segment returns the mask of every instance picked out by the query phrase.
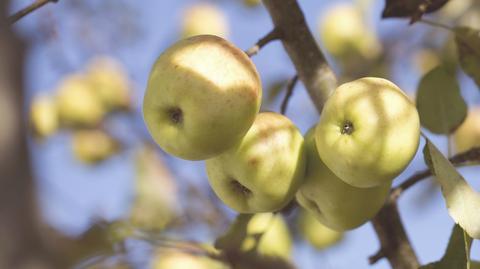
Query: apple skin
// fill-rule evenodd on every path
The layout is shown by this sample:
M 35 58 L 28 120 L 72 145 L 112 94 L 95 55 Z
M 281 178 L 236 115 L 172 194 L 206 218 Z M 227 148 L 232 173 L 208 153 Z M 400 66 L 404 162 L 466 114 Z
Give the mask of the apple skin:
M 420 135 L 420 121 L 416 107 L 402 91 L 393 83 L 385 79 L 373 77 L 365 77 L 340 85 L 328 99 L 323 109 L 321 117 L 316 129 L 316 144 L 321 159 L 331 171 L 344 181 L 352 186 L 365 188 L 383 185 L 391 181 L 403 171 L 413 158 L 418 148 Z
M 182 29 L 181 34 L 182 38 L 186 38 L 198 35 L 215 35 L 220 37 L 227 38 L 229 30 L 227 18 L 221 10 L 214 5 L 205 3 L 201 3 L 190 6 L 183 12 L 182 19 Z
M 156 269 L 228 269 L 228 266 L 220 262 L 204 256 L 198 255 L 190 254 L 186 252 L 170 250 L 160 250 L 155 254 L 151 265 L 149 268 Z
M 285 206 L 294 196 L 304 177 L 305 165 L 305 154 L 302 135 L 294 124 L 285 116 L 271 112 L 259 113 L 252 126 L 241 142 L 221 155 L 206 161 L 206 168 L 210 185 L 219 198 L 227 205 L 238 212 L 243 213 L 269 212 L 278 210 Z
M 360 188 L 354 187 L 344 182 L 331 171 L 322 161 L 319 156 L 316 145 L 316 136 L 315 127 L 312 127 L 306 135 L 305 140 L 305 146 L 307 154 L 307 162 L 304 182 L 296 194 L 296 198 L 300 205 L 314 215 L 321 223 L 330 228 L 337 231 L 349 230 L 358 227 L 374 217 L 384 204 L 389 193 L 391 183 L 390 181 L 380 186 L 371 188 Z
M 343 237 L 343 233 L 329 228 L 323 224 L 311 213 L 304 209 L 302 209 L 299 214 L 297 221 L 298 221 L 298 228 L 301 234 L 309 243 L 317 249 L 322 250 L 330 247 L 338 243 Z
M 44 138 L 52 135 L 58 130 L 59 122 L 57 108 L 54 99 L 50 96 L 42 95 L 40 96 L 36 96 L 32 101 L 30 114 L 31 124 L 34 133 L 36 137 L 40 138 Z
M 287 260 L 291 258 L 292 245 L 293 245 L 289 229 L 284 219 L 281 214 L 265 213 L 256 213 L 258 214 L 251 215 L 239 214 L 224 235 L 217 240 L 223 240 L 222 244 L 239 244 L 240 250 L 244 252 L 247 252 L 255 250 L 258 254 L 273 257 L 278 257 Z M 235 242 L 240 238 L 244 240 L 240 242 Z M 261 234 L 260 240 L 257 241 L 260 234 Z M 247 223 L 245 227 L 245 222 Z
M 474 147 L 480 147 L 480 107 L 475 107 L 470 109 L 465 120 L 457 129 L 454 134 L 454 140 L 455 148 L 456 152 L 463 152 L 468 150 Z
M 222 38 L 210 35 L 201 35 L 182 40 L 167 49 L 158 59 L 152 69 L 144 99 L 143 108 L 144 119 L 149 131 L 153 138 L 160 147 L 170 154 L 188 160 L 204 160 L 215 156 L 225 151 L 238 143 L 251 126 L 260 107 L 262 90 L 260 78 L 254 65 L 244 52 Z

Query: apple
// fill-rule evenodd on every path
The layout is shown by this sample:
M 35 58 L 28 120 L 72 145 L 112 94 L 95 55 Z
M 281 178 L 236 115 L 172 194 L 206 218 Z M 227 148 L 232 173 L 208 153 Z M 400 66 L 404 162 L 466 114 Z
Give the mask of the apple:
M 135 162 L 136 168 L 135 191 L 129 219 L 131 224 L 135 227 L 152 231 L 158 231 L 162 230 L 172 223 L 177 214 L 179 201 L 178 196 L 178 189 L 174 177 L 161 157 L 152 147 L 145 145 L 137 152 Z
M 243 3 L 248 7 L 255 7 L 260 5 L 261 4 L 261 0 L 243 0 Z
M 220 155 L 206 161 L 206 168 L 210 184 L 213 190 L 224 203 L 238 212 L 243 213 L 269 212 L 279 210 L 287 204 L 294 196 L 304 177 L 305 165 L 305 154 L 303 144 L 303 137 L 295 125 L 285 116 L 271 112 L 259 113 L 249 131 L 237 145 Z
M 95 92 L 98 94 L 100 99 L 106 107 L 107 111 L 127 109 L 131 106 L 131 102 L 130 83 L 125 70 L 123 70 L 122 65 L 114 59 L 106 56 L 99 56 L 90 60 L 87 69 L 86 76 Z
M 89 127 L 98 125 L 103 118 L 106 112 L 103 105 L 86 77 L 80 74 L 72 74 L 62 80 L 59 86 L 56 100 L 59 116 L 62 124 L 69 126 L 89 126 Z
M 351 3 L 343 3 L 335 5 L 329 9 L 319 24 L 319 28 L 321 39 L 327 51 L 337 58 L 347 58 L 353 56 L 357 57 L 360 56 L 366 59 L 371 59 L 376 57 L 381 51 L 381 45 L 371 27 L 368 26 L 363 18 L 361 10 Z
M 474 147 L 480 147 L 480 107 L 476 106 L 478 107 L 471 108 L 468 113 L 466 118 L 462 124 L 458 127 L 454 134 L 454 143 L 456 152 L 463 152 L 468 150 Z
M 186 252 L 182 252 L 178 250 L 171 250 L 161 249 L 155 253 L 151 266 L 148 268 L 157 269 L 227 269 L 228 266 L 220 262 L 205 256 L 197 255 L 190 253 Z
M 183 12 L 182 21 L 182 38 L 192 37 L 198 35 L 214 35 L 226 38 L 229 32 L 228 21 L 226 17 L 222 11 L 214 5 L 205 3 L 201 3 L 199 4 L 191 5 Z
M 330 247 L 338 243 L 343 237 L 343 233 L 329 228 L 323 224 L 311 213 L 306 210 L 302 209 L 299 214 L 297 221 L 298 221 L 298 228 L 303 238 L 307 240 L 311 245 L 320 250 Z
M 418 148 L 420 133 L 420 124 L 418 112 L 415 106 L 401 89 L 386 79 L 374 77 L 366 77 L 340 85 L 327 100 L 323 109 L 321 117 L 316 129 L 315 141 L 320 157 L 327 167 L 341 179 L 352 186 L 366 188 L 384 185 L 390 182 L 403 171 L 413 158 Z
M 290 259 L 292 247 L 292 241 L 288 227 L 282 215 L 270 213 L 256 213 L 258 214 L 251 215 L 239 214 L 226 233 L 218 239 L 217 244 L 234 244 L 239 246 L 241 251 L 247 252 L 254 251 L 261 255 L 273 257 L 279 257 L 288 260 Z
M 59 123 L 57 109 L 55 101 L 52 97 L 45 95 L 37 96 L 32 101 L 30 114 L 31 124 L 34 133 L 37 137 L 42 138 L 47 137 L 51 135 L 57 131 Z
M 389 193 L 391 182 L 389 181 L 382 185 L 377 187 L 367 188 L 360 188 L 354 187 L 346 183 L 333 173 L 322 161 L 319 156 L 317 149 L 315 135 L 315 127 L 312 127 L 306 135 L 305 140 L 305 146 L 307 154 L 307 162 L 304 182 L 299 189 L 296 195 L 296 198 L 300 205 L 312 214 L 324 225 L 336 231 L 350 230 L 363 224 L 376 215 L 383 205 Z
M 216 156 L 237 144 L 242 138 L 251 126 L 260 107 L 262 91 L 260 78 L 254 65 L 245 53 L 229 42 L 219 37 L 211 35 L 202 35 L 181 40 L 162 53 L 152 68 L 143 104 L 144 119 L 149 131 L 153 138 L 160 147 L 170 154 L 187 160 L 203 160 Z
M 75 157 L 79 160 L 87 164 L 95 164 L 100 162 L 108 158 L 119 151 L 120 147 L 119 142 L 113 138 L 113 137 L 101 130 L 93 129 L 87 129 L 83 130 L 77 130 L 73 133 L 72 142 L 72 150 Z

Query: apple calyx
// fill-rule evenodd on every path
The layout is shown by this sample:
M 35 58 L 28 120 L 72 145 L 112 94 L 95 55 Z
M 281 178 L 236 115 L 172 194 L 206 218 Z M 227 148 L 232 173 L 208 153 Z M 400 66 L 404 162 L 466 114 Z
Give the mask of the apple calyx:
M 241 193 L 243 196 L 248 197 L 252 195 L 252 191 L 248 188 L 243 185 L 237 180 L 232 178 L 231 181 L 231 185 L 235 192 Z
M 177 124 L 181 124 L 183 121 L 183 113 L 181 109 L 177 107 L 172 107 L 174 108 L 170 108 L 167 112 L 172 123 Z
M 354 129 L 353 123 L 348 120 L 346 120 L 343 124 L 343 125 L 341 129 L 341 134 L 345 134 L 349 135 L 353 133 Z

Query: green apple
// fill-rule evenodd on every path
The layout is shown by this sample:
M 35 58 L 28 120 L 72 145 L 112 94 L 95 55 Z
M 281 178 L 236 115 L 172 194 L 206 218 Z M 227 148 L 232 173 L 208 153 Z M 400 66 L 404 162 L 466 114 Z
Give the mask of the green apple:
M 454 134 L 454 138 L 455 148 L 456 152 L 461 152 L 466 151 L 474 147 L 480 147 L 480 107 L 475 107 L 470 109 L 465 120 L 457 129 Z
M 181 34 L 182 38 L 192 37 L 198 35 L 214 35 L 226 38 L 229 32 L 228 21 L 226 17 L 222 11 L 214 5 L 205 3 L 200 3 L 193 5 L 189 6 L 184 12 L 182 18 L 182 30 Z
M 167 49 L 158 59 L 152 68 L 143 104 L 143 112 L 145 121 L 150 133 L 159 146 L 167 152 L 181 158 L 191 160 L 199 160 L 211 158 L 227 150 L 239 142 L 251 126 L 260 107 L 261 99 L 261 82 L 255 66 L 245 53 L 224 39 L 210 35 L 201 35 L 182 40 Z
M 315 127 L 312 127 L 306 135 L 305 140 L 305 146 L 307 154 L 307 160 L 305 178 L 304 182 L 298 191 L 296 195 L 297 200 L 301 206 L 305 208 L 311 213 L 323 224 L 332 229 L 339 231 L 347 230 L 355 228 L 363 224 L 372 218 L 380 210 L 389 194 L 389 190 L 391 185 L 390 181 L 378 187 L 366 188 L 360 188 L 354 187 L 344 182 L 331 171 L 322 161 L 319 156 L 315 140 Z
M 321 117 L 316 129 L 316 144 L 321 159 L 331 171 L 344 181 L 352 186 L 364 188 L 385 185 L 390 182 L 403 171 L 413 158 L 419 145 L 420 129 L 419 115 L 415 106 L 403 92 L 394 84 L 386 79 L 373 77 L 366 77 L 340 85 L 328 99 L 323 109 Z
M 246 252 L 255 251 L 261 255 L 273 257 L 279 257 L 288 260 L 290 259 L 292 247 L 292 241 L 288 227 L 284 219 L 280 214 L 266 213 L 258 213 L 253 215 L 240 214 L 231 225 L 228 231 L 221 237 L 217 241 L 217 243 L 227 247 L 239 247 L 240 251 Z
M 337 58 L 342 58 L 354 56 L 360 56 L 366 59 L 371 59 L 376 57 L 381 51 L 381 46 L 375 34 L 364 20 L 361 10 L 351 3 L 343 3 L 335 5 L 329 9 L 319 24 L 319 29 L 321 38 L 326 50 Z
M 343 237 L 343 233 L 329 228 L 323 224 L 316 218 L 314 214 L 302 209 L 299 214 L 298 219 L 298 228 L 302 236 L 313 246 L 318 249 L 324 249 L 332 246 L 339 242 Z
M 95 164 L 107 159 L 108 158 L 119 151 L 119 142 L 110 135 L 101 130 L 93 129 L 87 129 L 83 130 L 78 130 L 73 133 L 72 142 L 72 150 L 75 157 L 79 160 L 87 164 Z
M 103 118 L 106 112 L 102 103 L 95 92 L 87 78 L 81 74 L 74 74 L 68 76 L 60 83 L 56 100 L 59 116 L 62 123 L 68 126 L 97 126 Z
M 204 256 L 192 254 L 191 253 L 172 250 L 161 249 L 155 253 L 150 268 L 155 269 L 227 269 L 228 266 L 220 262 Z
M 108 111 L 123 109 L 128 109 L 131 104 L 130 82 L 126 73 L 121 64 L 114 59 L 106 56 L 99 56 L 90 60 L 87 68 L 86 77 L 90 82 L 94 91 L 98 94 L 100 99 L 103 103 Z
M 51 96 L 42 95 L 34 98 L 31 105 L 30 117 L 31 121 L 31 125 L 33 129 L 35 135 L 40 138 L 48 137 L 57 131 L 59 123 L 57 108 L 54 100 Z
M 303 137 L 295 125 L 285 116 L 271 112 L 259 113 L 252 126 L 240 143 L 219 156 L 206 161 L 206 168 L 210 185 L 219 198 L 227 205 L 238 212 L 243 213 L 269 212 L 279 210 L 287 204 L 294 196 L 304 177 L 305 165 L 305 154 L 303 144 Z

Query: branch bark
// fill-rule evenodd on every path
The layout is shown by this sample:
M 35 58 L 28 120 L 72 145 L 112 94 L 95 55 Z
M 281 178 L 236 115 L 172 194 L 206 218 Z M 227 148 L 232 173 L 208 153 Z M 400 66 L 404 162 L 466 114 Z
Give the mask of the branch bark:
M 324 56 L 320 50 L 307 25 L 303 14 L 296 0 L 264 0 L 264 4 L 269 12 L 275 27 L 281 34 L 281 40 L 297 71 L 299 78 L 304 84 L 311 98 L 319 113 L 321 113 L 324 103 L 336 87 L 337 83 L 336 77 L 333 71 L 329 66 Z
M 323 106 L 325 102 L 337 85 L 337 80 L 334 73 L 329 66 L 324 56 L 318 47 L 311 33 L 308 28 L 303 14 L 296 0 L 264 0 L 263 2 L 270 14 L 275 28 L 282 32 L 282 42 L 294 65 L 300 79 L 304 84 L 308 92 L 318 111 L 321 113 Z M 417 269 L 419 265 L 418 260 L 412 248 L 402 223 L 400 217 L 396 203 L 389 200 L 372 222 L 381 244 L 381 255 L 377 255 L 379 260 L 384 255 L 389 261 L 393 269 Z

